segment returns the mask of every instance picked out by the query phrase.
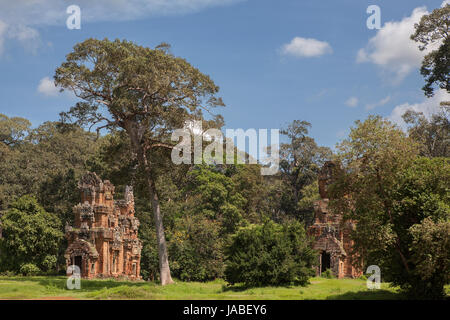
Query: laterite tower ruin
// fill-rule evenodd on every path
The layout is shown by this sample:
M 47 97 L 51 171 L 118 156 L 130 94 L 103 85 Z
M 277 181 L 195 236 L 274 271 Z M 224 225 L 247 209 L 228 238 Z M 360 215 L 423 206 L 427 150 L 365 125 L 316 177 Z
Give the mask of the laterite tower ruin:
M 73 208 L 74 216 L 74 222 L 73 227 L 66 224 L 66 237 L 68 241 L 68 247 L 65 253 L 67 267 L 74 264 L 80 268 L 82 278 L 106 278 L 110 277 L 140 280 L 140 262 L 142 245 L 138 237 L 139 221 L 135 216 L 133 191 L 131 187 L 126 187 L 124 200 L 113 200 L 115 186 L 107 180 L 103 181 L 94 173 L 89 172 L 82 177 L 78 184 L 81 194 L 81 202 Z
M 316 274 L 320 276 L 325 270 L 330 269 L 334 275 L 340 278 L 348 277 L 353 278 L 359 277 L 363 274 L 361 270 L 352 265 L 354 253 L 352 249 L 354 244 L 350 237 L 350 232 L 356 225 L 351 221 L 343 221 L 342 215 L 330 212 L 328 208 L 329 199 L 327 192 L 328 186 L 333 180 L 333 173 L 336 168 L 336 164 L 332 162 L 326 162 L 319 173 L 319 191 L 321 199 L 315 202 L 314 206 L 315 216 L 314 224 L 308 228 L 308 234 L 315 237 L 315 241 L 312 247 L 320 253 L 316 270 Z

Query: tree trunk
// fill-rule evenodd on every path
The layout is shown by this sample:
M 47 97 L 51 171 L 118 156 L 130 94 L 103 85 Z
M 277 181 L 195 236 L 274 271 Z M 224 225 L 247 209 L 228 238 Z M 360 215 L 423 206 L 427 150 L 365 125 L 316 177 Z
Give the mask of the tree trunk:
M 164 285 L 173 283 L 170 270 L 168 258 L 168 251 L 165 236 L 162 217 L 160 210 L 159 200 L 156 191 L 155 185 L 148 172 L 147 185 L 148 185 L 150 198 L 152 202 L 156 232 L 158 246 L 159 262 L 160 276 L 161 284 Z
M 168 252 L 164 230 L 158 195 L 157 195 L 155 183 L 151 174 L 151 169 L 148 162 L 141 139 L 142 139 L 137 124 L 132 122 L 127 122 L 125 127 L 131 139 L 131 143 L 134 150 L 137 155 L 139 164 L 144 171 L 150 199 L 151 200 L 156 230 L 157 243 L 158 247 L 159 263 L 161 285 L 164 285 L 173 283 L 171 276 L 168 258 Z

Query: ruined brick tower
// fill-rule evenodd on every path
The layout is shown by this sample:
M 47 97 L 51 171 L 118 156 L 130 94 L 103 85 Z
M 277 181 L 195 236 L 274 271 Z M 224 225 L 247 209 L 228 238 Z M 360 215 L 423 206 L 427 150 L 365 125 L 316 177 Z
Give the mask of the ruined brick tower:
M 353 222 L 349 221 L 343 222 L 342 215 L 329 212 L 328 205 L 329 201 L 327 191 L 328 185 L 333 181 L 333 175 L 336 165 L 332 162 L 326 162 L 321 170 L 319 174 L 319 191 L 321 199 L 315 202 L 314 206 L 315 216 L 314 224 L 308 228 L 308 234 L 316 238 L 312 248 L 319 252 L 319 260 L 316 269 L 316 273 L 319 277 L 326 269 L 330 269 L 338 278 L 349 277 L 354 278 L 362 275 L 362 271 L 352 265 L 352 250 L 353 242 L 350 238 L 350 232 L 355 226 Z
M 88 173 L 83 176 L 78 184 L 81 194 L 81 202 L 73 208 L 75 217 L 73 227 L 66 225 L 66 237 L 68 241 L 68 247 L 65 253 L 67 267 L 71 265 L 77 265 L 81 271 L 81 277 L 85 278 L 108 277 L 122 277 L 134 280 L 140 279 L 140 261 L 142 245 L 138 237 L 139 220 L 134 216 L 134 200 L 132 188 L 126 187 L 124 200 L 113 200 L 114 186 L 107 180 L 103 181 L 94 173 Z

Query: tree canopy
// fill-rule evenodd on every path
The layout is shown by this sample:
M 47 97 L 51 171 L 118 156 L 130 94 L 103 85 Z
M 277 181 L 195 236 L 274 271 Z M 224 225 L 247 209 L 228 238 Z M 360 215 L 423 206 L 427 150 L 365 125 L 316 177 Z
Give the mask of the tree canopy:
M 426 84 L 423 88 L 425 95 L 429 97 L 433 96 L 435 91 L 435 87 L 445 90 L 450 93 L 450 36 L 449 32 L 450 28 L 450 4 L 446 4 L 443 8 L 435 9 L 431 14 L 423 16 L 418 24 L 415 25 L 415 33 L 411 35 L 411 39 L 420 43 L 419 49 L 423 51 L 437 45 L 437 49 L 433 50 L 424 57 L 420 71 L 426 80 Z
M 71 53 L 66 56 L 66 60 L 55 72 L 55 84 L 71 91 L 82 100 L 68 111 L 61 114 L 63 120 L 74 118 L 77 123 L 96 127 L 97 133 L 103 128 L 124 130 L 130 139 L 131 151 L 145 177 L 149 200 L 152 204 L 157 237 L 160 267 L 160 278 L 163 285 L 173 282 L 170 272 L 168 253 L 158 192 L 156 186 L 158 163 L 151 157 L 154 150 L 160 148 L 174 148 L 167 140 L 170 133 L 175 129 L 182 128 L 188 119 L 202 119 L 202 111 L 224 105 L 221 98 L 215 97 L 219 89 L 209 77 L 183 59 L 172 55 L 167 44 L 162 44 L 154 49 L 143 47 L 128 41 L 89 39 L 76 45 Z
M 384 279 L 398 285 L 413 297 L 441 298 L 444 294 L 443 287 L 447 280 L 449 258 L 447 249 L 449 241 L 449 233 L 445 235 L 450 219 L 449 194 L 449 158 L 423 158 L 417 157 L 421 147 L 396 127 L 380 117 L 370 117 L 365 121 L 356 123 L 348 138 L 339 145 L 337 157 L 341 166 L 337 171 L 336 180 L 330 187 L 330 207 L 337 212 L 343 213 L 345 218 L 355 222 L 356 226 L 351 235 L 355 243 L 353 251 L 358 253 L 360 266 L 374 264 L 380 266 Z M 431 246 L 430 237 L 437 241 Z M 427 253 L 432 255 L 423 260 Z

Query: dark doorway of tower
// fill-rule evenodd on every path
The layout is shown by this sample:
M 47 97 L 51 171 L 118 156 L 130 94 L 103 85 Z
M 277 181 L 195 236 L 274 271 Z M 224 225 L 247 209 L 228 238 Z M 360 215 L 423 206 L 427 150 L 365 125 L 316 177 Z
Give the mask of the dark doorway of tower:
M 82 263 L 82 256 L 75 256 L 73 260 L 73 264 L 79 267 L 80 268 L 79 271 L 80 269 L 80 274 L 83 274 Z
M 320 270 L 322 274 L 324 272 L 328 269 L 331 269 L 331 259 L 330 254 L 324 251 L 321 254 L 321 266 Z

